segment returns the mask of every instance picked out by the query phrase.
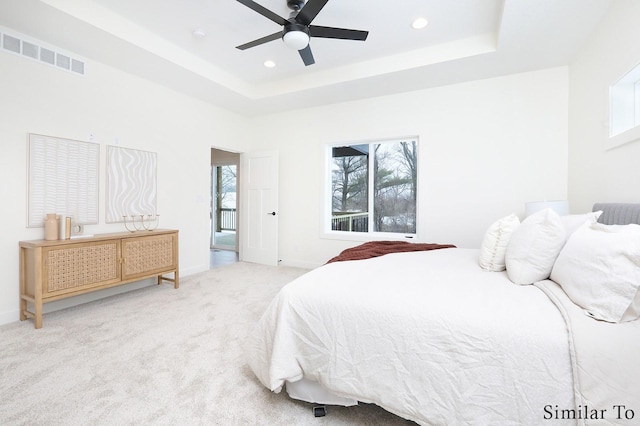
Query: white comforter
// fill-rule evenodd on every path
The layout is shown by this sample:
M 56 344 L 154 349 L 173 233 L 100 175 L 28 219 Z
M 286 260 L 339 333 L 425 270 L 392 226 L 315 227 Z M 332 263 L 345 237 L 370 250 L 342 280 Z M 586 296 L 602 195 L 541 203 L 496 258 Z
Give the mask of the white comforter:
M 612 323 L 596 320 L 585 314 L 584 310 L 573 303 L 559 285 L 549 279 L 534 284 L 542 289 L 557 306 L 564 317 L 572 344 L 575 395 L 582 417 L 588 425 L 607 425 L 638 424 L 638 407 L 640 407 L 640 366 L 637 361 L 640 350 L 640 320 L 621 323 Z M 552 408 L 549 418 L 556 413 Z
M 315 381 L 334 394 L 378 405 L 393 413 L 422 424 L 452 425 L 456 424 L 503 425 L 541 424 L 545 406 L 574 407 L 573 383 L 567 331 L 562 317 L 554 305 L 541 290 L 533 286 L 518 286 L 511 283 L 505 273 L 485 272 L 478 267 L 478 250 L 456 248 L 421 252 L 391 254 L 373 259 L 332 263 L 311 271 L 284 287 L 272 302 L 256 327 L 248 343 L 249 364 L 261 382 L 271 390 L 279 393 L 286 381 L 294 382 L 303 378 Z

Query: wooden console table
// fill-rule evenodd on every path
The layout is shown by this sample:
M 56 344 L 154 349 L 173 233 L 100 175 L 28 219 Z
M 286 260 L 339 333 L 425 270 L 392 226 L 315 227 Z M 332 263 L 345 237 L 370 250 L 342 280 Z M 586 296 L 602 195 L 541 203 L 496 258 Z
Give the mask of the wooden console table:
M 155 230 L 146 231 L 103 234 L 90 237 L 50 241 L 43 240 L 23 241 L 19 243 L 20 257 L 20 321 L 30 318 L 34 319 L 36 329 L 42 328 L 42 308 L 45 303 L 157 276 L 158 285 L 164 280 L 173 282 L 176 290 L 179 286 L 178 237 L 178 230 Z M 33 305 L 33 311 L 29 310 L 28 302 Z M 173 273 L 173 278 L 163 276 Z

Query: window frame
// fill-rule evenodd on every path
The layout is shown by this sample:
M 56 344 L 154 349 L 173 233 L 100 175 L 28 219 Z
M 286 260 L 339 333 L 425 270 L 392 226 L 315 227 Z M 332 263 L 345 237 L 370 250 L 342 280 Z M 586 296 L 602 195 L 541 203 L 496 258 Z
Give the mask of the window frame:
M 605 142 L 607 150 L 640 139 L 640 62 L 627 71 L 609 86 L 608 97 L 608 129 Z
M 353 141 L 327 143 L 322 146 L 323 167 L 322 172 L 322 193 L 320 221 L 321 219 L 321 238 L 326 239 L 353 241 L 392 240 L 418 240 L 420 235 L 419 212 L 421 164 L 420 153 L 420 139 L 418 135 L 403 137 L 394 137 Z M 416 199 L 415 203 L 416 213 L 415 233 L 404 233 L 371 231 L 361 232 L 335 231 L 331 229 L 332 205 L 332 167 L 333 161 L 332 150 L 337 147 L 357 145 L 372 145 L 384 143 L 397 143 L 415 140 L 416 146 Z M 369 212 L 372 212 L 373 194 L 371 190 L 374 178 L 373 173 L 369 173 L 368 180 L 368 195 Z M 373 159 L 369 157 L 369 168 Z

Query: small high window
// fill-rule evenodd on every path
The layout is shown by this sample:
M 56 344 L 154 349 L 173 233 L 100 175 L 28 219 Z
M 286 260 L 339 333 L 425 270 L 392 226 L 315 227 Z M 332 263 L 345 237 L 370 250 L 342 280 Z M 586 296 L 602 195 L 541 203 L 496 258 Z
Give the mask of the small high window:
M 369 143 L 346 144 L 328 147 L 329 168 L 328 175 L 330 192 L 327 196 L 327 203 L 332 207 L 325 218 L 325 230 L 335 234 L 358 233 L 392 233 L 412 236 L 416 234 L 417 198 L 418 147 L 417 138 L 379 141 Z
M 632 69 L 610 86 L 609 95 L 610 106 L 609 113 L 609 145 L 616 146 L 640 138 L 640 63 Z

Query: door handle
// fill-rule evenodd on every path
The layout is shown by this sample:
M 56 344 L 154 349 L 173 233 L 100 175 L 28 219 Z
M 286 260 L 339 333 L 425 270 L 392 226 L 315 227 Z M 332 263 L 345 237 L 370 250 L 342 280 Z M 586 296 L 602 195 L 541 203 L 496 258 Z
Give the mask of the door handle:
M 270 215 L 275 216 L 276 214 L 275 210 L 274 212 L 267 213 L 267 215 Z

